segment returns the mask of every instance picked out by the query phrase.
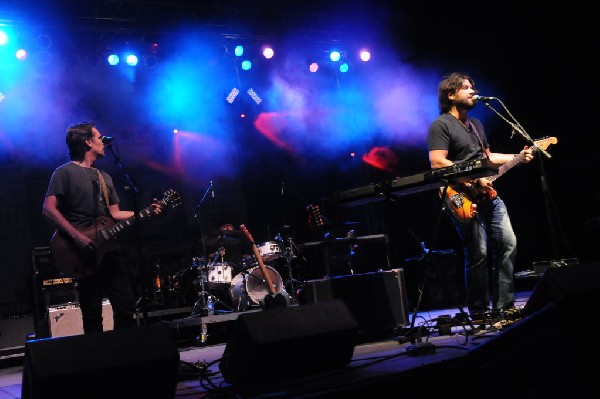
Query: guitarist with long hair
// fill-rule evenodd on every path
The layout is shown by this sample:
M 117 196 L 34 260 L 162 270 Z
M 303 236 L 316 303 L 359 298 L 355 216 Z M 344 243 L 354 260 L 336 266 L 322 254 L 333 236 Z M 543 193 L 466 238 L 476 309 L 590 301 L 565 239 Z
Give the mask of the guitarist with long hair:
M 56 168 L 50 179 L 43 206 L 43 216 L 57 229 L 53 238 L 65 243 L 66 247 L 50 245 L 52 251 L 56 249 L 71 249 L 82 262 L 66 274 L 76 278 L 83 323 L 84 334 L 103 332 L 102 303 L 104 297 L 108 297 L 112 307 L 114 330 L 136 326 L 134 318 L 136 300 L 129 262 L 116 245 L 101 252 L 100 259 L 99 244 L 102 237 L 102 226 L 95 226 L 98 220 L 113 221 L 124 221 L 133 217 L 133 212 L 120 209 L 118 196 L 110 175 L 94 167 L 95 162 L 105 156 L 105 139 L 93 123 L 81 123 L 70 125 L 66 130 L 66 141 L 71 161 Z M 159 214 L 162 209 L 162 204 L 156 203 L 148 208 L 150 213 Z M 54 257 L 61 255 L 53 252 Z
M 489 315 L 490 305 L 493 311 L 513 309 L 515 300 L 514 271 L 514 264 L 516 256 L 517 241 L 505 204 L 497 194 L 488 180 L 482 178 L 477 180 L 467 181 L 447 188 L 453 194 L 446 206 L 463 244 L 465 279 L 467 294 L 466 302 L 472 319 L 481 320 Z M 495 165 L 500 166 L 515 160 L 524 163 L 530 162 L 534 156 L 533 148 L 525 148 L 518 154 L 495 153 L 490 150 L 484 127 L 480 120 L 468 116 L 468 112 L 475 107 L 477 100 L 474 96 L 478 93 L 471 77 L 465 74 L 455 72 L 445 76 L 438 86 L 438 97 L 440 114 L 429 126 L 427 142 L 431 167 L 435 169 L 450 166 L 456 163 L 487 157 Z M 473 201 L 473 206 L 464 209 L 465 200 Z

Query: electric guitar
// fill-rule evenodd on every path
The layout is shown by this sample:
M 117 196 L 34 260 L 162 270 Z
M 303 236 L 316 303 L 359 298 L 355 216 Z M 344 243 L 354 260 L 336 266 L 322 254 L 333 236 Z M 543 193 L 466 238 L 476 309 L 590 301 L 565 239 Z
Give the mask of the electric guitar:
M 500 166 L 497 174 L 485 178 L 467 181 L 449 185 L 443 198 L 445 207 L 456 221 L 461 222 L 465 222 L 471 220 L 477 213 L 477 203 L 486 200 L 492 200 L 497 197 L 497 193 L 492 184 L 497 179 L 517 164 L 521 163 L 524 158 L 524 154 L 520 153 L 509 161 Z M 557 137 L 549 137 L 533 141 L 536 145 L 532 147 L 535 152 L 539 148 L 546 150 L 552 144 L 557 144 Z M 439 195 L 442 195 L 442 190 Z
M 283 294 L 282 287 L 279 287 L 273 283 L 257 247 L 252 236 L 244 224 L 239 227 L 245 234 L 250 242 L 252 243 L 253 251 L 265 280 L 268 289 L 268 293 L 264 299 L 264 305 L 265 309 L 280 308 L 287 307 L 289 304 L 289 297 Z
M 92 275 L 100 264 L 105 254 L 119 249 L 117 238 L 119 234 L 135 224 L 135 217 L 117 222 L 109 216 L 101 216 L 96 219 L 93 225 L 79 230 L 93 241 L 97 247 L 93 250 L 79 249 L 71 238 L 60 231 L 56 231 L 51 238 L 49 247 L 57 268 L 66 277 L 79 278 Z M 157 203 L 163 207 L 167 206 L 176 207 L 181 203 L 181 198 L 178 192 L 171 189 L 164 193 L 164 198 Z M 153 207 L 150 206 L 139 212 L 140 220 L 149 219 L 155 215 Z

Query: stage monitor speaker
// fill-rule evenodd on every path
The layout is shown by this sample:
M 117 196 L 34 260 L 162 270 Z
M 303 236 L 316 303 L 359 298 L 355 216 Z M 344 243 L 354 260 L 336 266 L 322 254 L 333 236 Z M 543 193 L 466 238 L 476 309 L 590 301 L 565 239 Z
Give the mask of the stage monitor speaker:
M 597 300 L 600 295 L 600 262 L 548 268 L 536 285 L 522 312 L 523 317 L 496 336 L 471 351 L 468 357 L 469 370 L 460 374 L 471 378 L 466 383 L 473 391 L 473 396 L 489 388 L 489 375 L 503 376 L 494 387 L 495 397 L 506 397 L 518 392 L 526 392 L 529 397 L 555 397 L 558 392 L 569 392 L 571 397 L 595 397 L 597 393 L 597 373 L 589 365 L 594 363 L 600 355 L 600 350 L 587 332 L 590 319 L 594 317 Z
M 540 278 L 536 285 L 522 312 L 523 315 L 530 315 L 539 310 L 548 304 L 561 302 L 568 306 L 574 311 L 580 312 L 582 316 L 594 310 L 589 308 L 595 303 L 600 295 L 600 262 L 590 262 L 588 263 L 576 264 L 559 267 L 552 267 L 547 269 Z
M 359 326 L 359 338 L 364 341 L 388 337 L 397 333 L 398 329 L 409 324 L 408 317 L 407 299 L 403 269 L 393 269 L 388 271 L 371 272 L 357 275 L 339 276 L 325 279 L 306 281 L 303 285 L 300 297 L 301 303 L 321 303 L 334 299 L 339 299 L 345 302 Z
M 266 385 L 273 382 L 277 382 L 319 373 L 347 365 L 352 358 L 356 343 L 358 327 L 352 315 L 342 300 L 336 300 L 323 303 L 266 310 L 259 312 L 240 314 L 236 320 L 228 340 L 219 368 L 226 382 L 243 386 Z
M 69 336 L 35 340 L 26 342 L 22 382 L 22 399 L 38 399 L 50 397 L 73 398 L 143 397 L 170 398 L 175 397 L 179 367 L 179 354 L 170 330 L 166 325 L 159 323 L 147 326 L 92 334 Z

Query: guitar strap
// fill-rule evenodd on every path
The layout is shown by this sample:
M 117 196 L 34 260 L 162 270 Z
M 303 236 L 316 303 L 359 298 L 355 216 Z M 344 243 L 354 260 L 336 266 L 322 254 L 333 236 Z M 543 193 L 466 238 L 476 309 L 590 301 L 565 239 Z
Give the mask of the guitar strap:
M 96 169 L 98 173 L 99 177 L 99 180 L 102 188 L 103 194 L 105 201 L 105 207 L 108 215 L 110 215 L 110 213 L 108 209 L 109 204 L 109 200 L 107 188 L 105 181 L 102 174 L 99 169 Z
M 471 122 L 470 118 L 468 121 L 468 124 L 471 129 L 472 128 L 473 131 L 477 137 L 479 141 L 480 145 L 482 149 L 482 153 L 484 158 L 487 157 L 487 156 L 483 142 L 479 133 L 475 126 L 475 124 Z

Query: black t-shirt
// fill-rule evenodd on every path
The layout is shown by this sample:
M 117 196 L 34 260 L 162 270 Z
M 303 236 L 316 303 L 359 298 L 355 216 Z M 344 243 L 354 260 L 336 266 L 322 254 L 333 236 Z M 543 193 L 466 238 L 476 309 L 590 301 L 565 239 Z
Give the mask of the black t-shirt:
M 76 227 L 90 227 L 97 218 L 108 214 L 108 212 L 99 178 L 99 169 L 83 167 L 72 162 L 60 166 L 54 170 L 47 189 L 46 196 L 56 196 L 58 201 L 58 208 L 65 218 Z M 119 200 L 111 176 L 101 170 L 106 185 L 110 204 L 118 204 Z
M 447 158 L 453 162 L 458 163 L 483 157 L 484 153 L 479 139 L 477 135 L 478 133 L 485 148 L 489 147 L 483 124 L 477 118 L 469 118 L 468 120 L 472 125 L 469 130 L 463 126 L 458 119 L 449 114 L 442 114 L 431 123 L 429 127 L 427 142 L 429 151 L 436 150 L 447 150 L 448 154 Z

